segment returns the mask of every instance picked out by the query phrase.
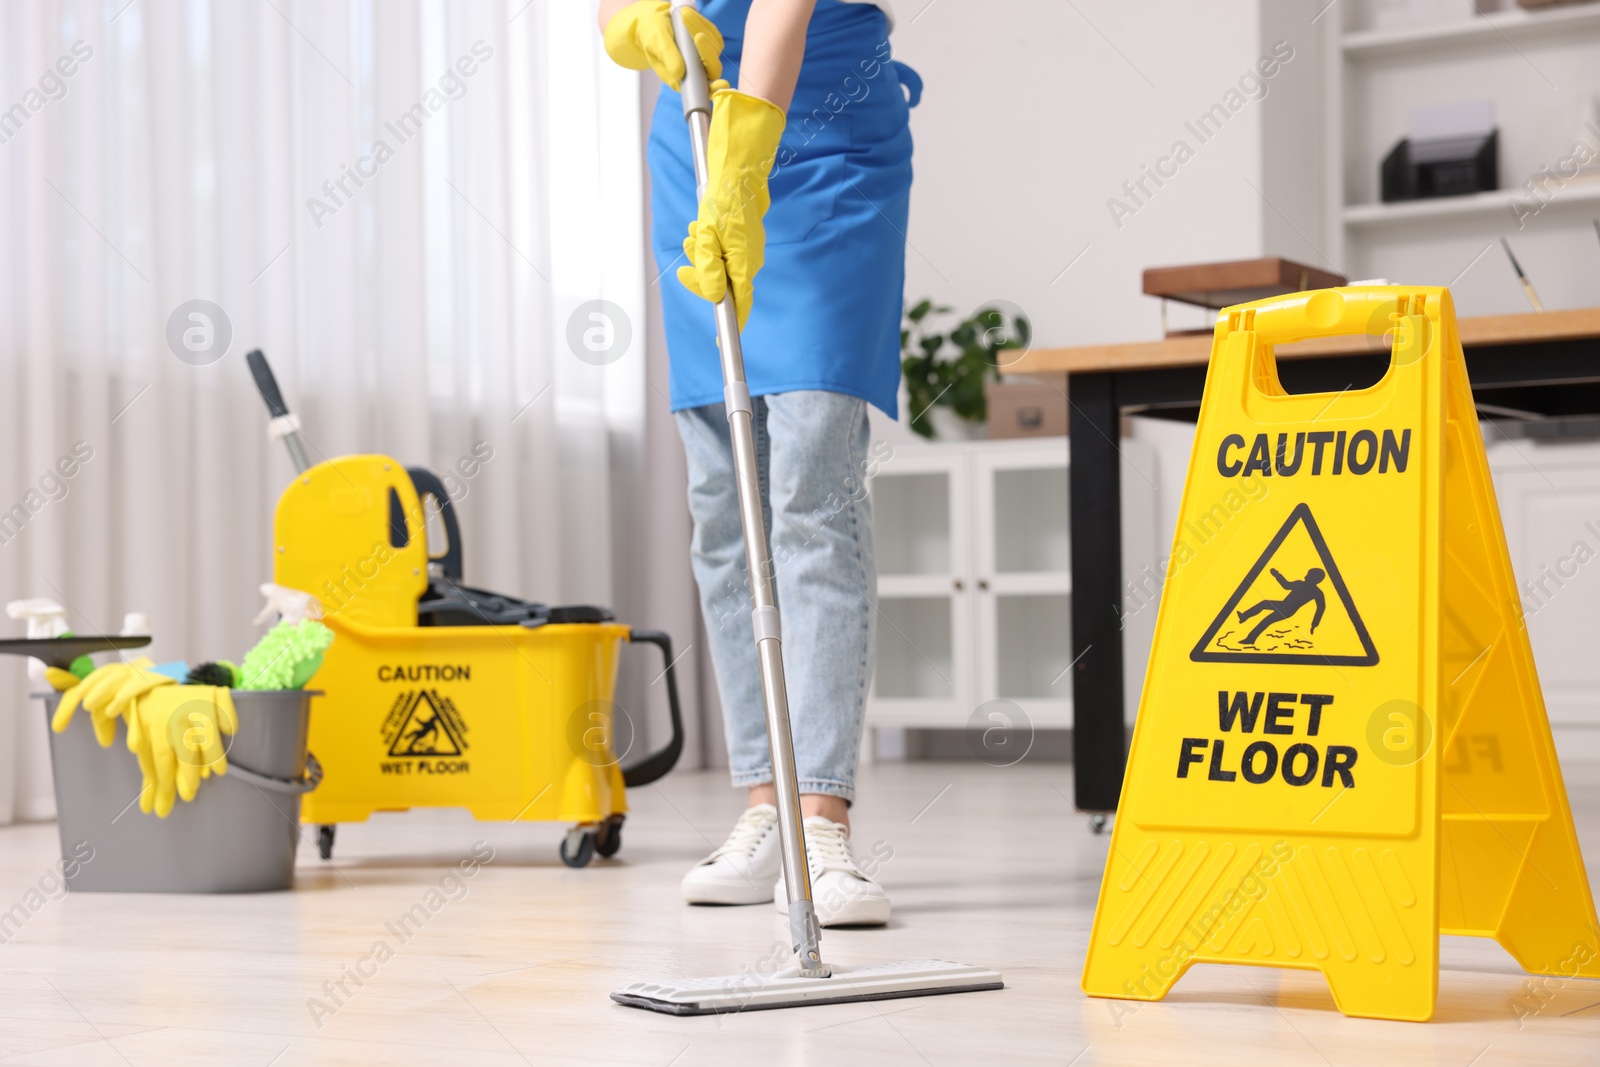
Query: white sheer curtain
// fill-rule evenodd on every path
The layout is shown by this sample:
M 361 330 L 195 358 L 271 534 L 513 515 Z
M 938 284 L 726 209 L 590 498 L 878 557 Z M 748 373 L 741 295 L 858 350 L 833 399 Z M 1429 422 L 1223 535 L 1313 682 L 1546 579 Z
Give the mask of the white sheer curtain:
M 549 601 L 615 603 L 613 576 L 634 554 L 629 506 L 647 476 L 644 264 L 638 79 L 604 62 L 590 4 L 559 0 L 17 0 L 0 7 L 0 142 L 0 599 L 42 595 L 65 604 L 77 630 L 112 632 L 126 610 L 151 614 L 156 658 L 236 658 L 254 638 L 255 586 L 270 575 L 271 508 L 292 470 L 283 449 L 265 440 L 266 416 L 242 360 L 252 347 L 268 354 L 317 458 L 379 451 L 456 477 L 470 582 Z M 44 729 L 18 659 L 0 656 L 0 821 L 50 814 Z M 166 341 L 169 315 L 193 298 L 215 302 L 231 324 L 231 345 L 219 362 L 195 366 L 176 357 Z M 569 346 L 569 318 L 606 333 L 580 306 L 597 299 L 619 307 L 633 342 L 618 358 Z M 68 479 L 56 467 L 76 446 L 86 455 Z

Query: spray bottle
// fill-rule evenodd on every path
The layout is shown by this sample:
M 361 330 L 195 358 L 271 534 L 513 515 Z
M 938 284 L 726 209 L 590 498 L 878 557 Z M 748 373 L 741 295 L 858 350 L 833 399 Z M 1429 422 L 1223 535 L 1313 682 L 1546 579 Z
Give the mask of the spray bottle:
M 123 625 L 120 632 L 120 636 L 131 636 L 150 637 L 152 634 L 149 616 L 142 612 L 129 612 L 125 613 Z M 145 654 L 143 649 L 123 651 L 120 657 L 126 662 L 130 662 Z
M 261 583 L 259 590 L 266 600 L 262 609 L 252 621 L 257 626 L 270 622 L 275 613 L 282 621 L 294 624 L 307 619 L 320 620 L 323 615 L 322 603 L 314 595 L 299 590 L 270 583 Z
M 43 598 L 29 598 L 9 602 L 6 607 L 6 614 L 13 620 L 27 619 L 27 638 L 34 639 L 58 637 L 69 632 L 65 609 L 53 601 Z M 28 662 L 28 675 L 31 681 L 41 686 L 45 684 L 46 664 L 41 660 L 31 657 Z

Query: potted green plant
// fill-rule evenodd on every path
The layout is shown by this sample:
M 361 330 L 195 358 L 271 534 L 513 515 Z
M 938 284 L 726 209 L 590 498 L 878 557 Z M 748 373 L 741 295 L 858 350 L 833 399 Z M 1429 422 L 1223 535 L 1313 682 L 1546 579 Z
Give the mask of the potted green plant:
M 902 371 L 908 394 L 909 425 L 914 432 L 926 438 L 934 439 L 945 408 L 953 417 L 954 426 L 946 422 L 942 436 L 962 436 L 956 429 L 962 426 L 981 427 L 987 418 L 985 381 L 998 378 L 1004 351 L 1027 348 L 1031 337 L 1031 324 L 1025 315 L 986 304 L 945 332 L 934 332 L 934 321 L 929 317 L 950 315 L 954 309 L 923 299 L 908 311 L 902 333 Z

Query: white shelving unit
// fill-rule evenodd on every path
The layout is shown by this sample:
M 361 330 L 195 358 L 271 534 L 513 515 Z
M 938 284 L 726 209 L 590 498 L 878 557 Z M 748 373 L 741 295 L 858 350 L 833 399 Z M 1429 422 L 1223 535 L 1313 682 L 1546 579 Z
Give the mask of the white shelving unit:
M 1322 188 L 1326 258 L 1353 278 L 1374 277 L 1451 286 L 1461 315 L 1480 315 L 1526 311 L 1529 307 L 1497 241 L 1507 236 L 1548 308 L 1579 307 L 1600 304 L 1600 246 L 1590 221 L 1600 214 L 1600 178 L 1577 177 L 1553 188 L 1536 214 L 1519 219 L 1510 204 L 1525 195 L 1524 182 L 1570 157 L 1587 101 L 1600 95 L 1600 3 L 1590 2 L 1528 12 L 1502 0 L 1498 10 L 1476 15 L 1461 14 L 1444 21 L 1398 28 L 1372 28 L 1373 0 L 1336 5 L 1322 21 Z M 1378 173 L 1381 160 L 1405 134 L 1412 108 L 1475 99 L 1492 99 L 1499 131 L 1499 190 L 1471 196 L 1387 204 L 1379 202 Z
M 1499 215 L 1506 221 L 1513 221 L 1515 217 L 1508 205 L 1508 190 L 1497 190 L 1466 196 L 1383 203 L 1367 203 L 1346 206 L 1343 210 L 1343 221 L 1347 227 L 1356 228 L 1379 226 L 1414 219 L 1456 219 L 1479 215 Z M 1549 203 L 1558 205 L 1577 204 L 1600 204 L 1600 175 L 1575 179 L 1565 186 L 1551 191 Z
M 1534 12 L 1518 8 L 1490 13 L 1439 25 L 1422 25 L 1399 28 L 1355 30 L 1344 32 L 1342 45 L 1346 55 L 1354 57 L 1376 56 L 1402 51 L 1410 55 L 1429 50 L 1439 50 L 1485 42 L 1515 42 L 1540 36 L 1600 27 L 1600 5 L 1580 4 Z
M 871 726 L 964 728 L 973 710 L 989 700 L 1006 699 L 1019 705 L 1036 728 L 1071 726 L 1070 680 L 1062 677 L 1070 661 L 1071 588 L 1067 512 L 1068 443 L 1062 438 L 1033 441 L 980 441 L 900 446 L 871 483 L 879 580 L 878 658 L 867 718 Z
M 1019 707 L 1034 729 L 1071 727 L 1071 588 L 1067 477 L 1069 454 L 1066 438 L 899 445 L 871 481 L 879 597 L 878 653 L 866 720 L 871 727 L 966 728 L 975 712 L 990 701 L 1005 700 Z M 1154 486 L 1146 477 L 1129 475 L 1123 488 L 1140 539 L 1154 543 Z M 1146 470 L 1155 467 L 1147 445 L 1124 440 L 1125 451 L 1143 456 Z
M 1600 215 L 1600 178 L 1580 177 L 1563 182 L 1534 216 L 1520 221 L 1511 208 L 1512 198 L 1525 199 L 1524 182 L 1570 156 L 1585 99 L 1600 96 L 1600 2 L 1525 11 L 1499 0 L 1500 11 L 1394 30 L 1369 28 L 1372 0 L 1345 0 L 1323 19 L 1322 179 L 1327 257 L 1352 277 L 1386 277 L 1399 282 L 1450 285 L 1459 314 L 1470 316 L 1530 310 L 1497 241 L 1506 236 L 1549 309 L 1600 305 L 1600 247 L 1591 220 Z M 1600 615 L 1599 577 L 1557 571 L 1579 538 L 1591 552 L 1600 540 L 1585 527 L 1600 500 L 1600 443 L 1509 440 L 1490 432 L 1488 454 L 1541 683 L 1559 748 L 1565 758 L 1600 758 L 1600 664 L 1586 639 Z M 1378 202 L 1379 161 L 1404 134 L 1413 107 L 1486 98 L 1494 102 L 1499 136 L 1499 190 L 1470 196 L 1386 204 Z

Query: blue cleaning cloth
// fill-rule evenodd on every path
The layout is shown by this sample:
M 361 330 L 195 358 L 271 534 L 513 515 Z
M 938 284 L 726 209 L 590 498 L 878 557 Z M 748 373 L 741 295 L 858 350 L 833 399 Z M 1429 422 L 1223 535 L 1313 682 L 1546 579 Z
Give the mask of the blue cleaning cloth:
M 172 661 L 156 665 L 151 669 L 156 673 L 170 677 L 180 684 L 184 684 L 189 672 L 189 665 L 183 661 Z

